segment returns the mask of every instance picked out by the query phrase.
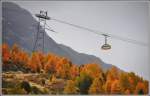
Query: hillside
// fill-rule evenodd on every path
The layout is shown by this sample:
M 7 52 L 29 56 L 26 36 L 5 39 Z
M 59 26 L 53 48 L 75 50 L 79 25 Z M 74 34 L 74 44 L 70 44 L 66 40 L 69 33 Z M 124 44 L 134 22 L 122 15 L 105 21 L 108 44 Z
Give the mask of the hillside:
M 33 17 L 30 12 L 22 8 L 16 4 L 9 2 L 3 2 L 2 5 L 2 25 L 2 34 L 3 44 L 4 42 L 6 43 L 10 46 L 11 46 L 16 43 L 18 45 L 26 51 L 28 52 L 32 52 L 33 47 L 35 40 L 35 35 L 37 31 L 35 24 L 37 24 L 37 22 Z M 111 67 L 113 65 L 104 63 L 101 59 L 95 56 L 81 53 L 75 51 L 71 48 L 62 44 L 59 44 L 56 42 L 50 37 L 45 33 L 45 49 L 46 53 L 51 52 L 70 59 L 74 64 L 78 64 L 80 65 L 82 64 L 94 62 L 100 64 L 104 68 L 102 69 L 107 69 Z

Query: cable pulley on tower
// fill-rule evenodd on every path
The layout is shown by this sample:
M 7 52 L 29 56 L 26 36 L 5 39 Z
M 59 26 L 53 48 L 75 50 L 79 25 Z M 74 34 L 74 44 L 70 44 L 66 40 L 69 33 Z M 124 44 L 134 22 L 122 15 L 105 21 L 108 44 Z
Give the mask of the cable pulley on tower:
M 45 20 L 50 20 L 50 17 L 47 16 L 47 10 L 46 12 L 44 11 L 40 11 L 40 14 L 35 14 L 36 17 L 41 18 Z

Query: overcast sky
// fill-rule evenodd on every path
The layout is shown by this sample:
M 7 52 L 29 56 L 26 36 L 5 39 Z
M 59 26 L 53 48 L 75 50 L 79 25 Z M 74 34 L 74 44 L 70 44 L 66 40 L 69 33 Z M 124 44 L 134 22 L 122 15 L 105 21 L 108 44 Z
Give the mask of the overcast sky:
M 148 2 L 127 2 L 111 1 L 113 2 L 105 1 L 45 1 L 40 2 L 30 1 L 23 2 L 14 1 L 18 4 L 32 13 L 32 14 L 39 13 L 40 10 L 44 10 L 48 11 L 49 16 L 75 24 L 87 27 L 93 29 L 101 31 L 99 32 L 104 32 L 122 37 L 127 38 L 133 39 L 141 42 L 148 43 L 149 34 L 148 27 Z M 147 79 L 149 78 L 149 64 L 148 59 L 149 61 L 148 52 L 148 47 L 134 44 L 115 39 L 111 38 L 108 39 L 108 43 L 112 45 L 112 49 L 108 51 L 105 51 L 101 50 L 101 46 L 104 42 L 104 38 L 101 36 L 91 33 L 87 31 L 76 28 L 50 20 L 46 23 L 50 26 L 56 31 L 59 32 L 58 34 L 47 31 L 48 35 L 54 39 L 57 43 L 60 43 L 66 45 L 79 52 L 94 55 L 102 59 L 104 62 L 112 64 L 126 71 L 132 71 Z

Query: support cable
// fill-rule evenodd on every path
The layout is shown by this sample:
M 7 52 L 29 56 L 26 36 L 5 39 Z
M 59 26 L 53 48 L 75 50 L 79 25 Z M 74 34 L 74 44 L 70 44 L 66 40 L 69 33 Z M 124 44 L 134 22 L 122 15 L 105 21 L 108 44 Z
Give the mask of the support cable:
M 95 34 L 100 35 L 104 35 L 102 36 L 107 35 L 109 37 L 119 40 L 124 41 L 130 43 L 137 44 L 143 46 L 148 46 L 146 43 L 135 40 L 134 39 L 126 38 L 115 35 L 103 32 L 102 32 L 95 30 L 89 28 L 74 24 L 64 21 L 53 18 L 51 18 L 49 19 L 60 23 L 61 23 L 75 27 L 83 30 L 86 30 Z

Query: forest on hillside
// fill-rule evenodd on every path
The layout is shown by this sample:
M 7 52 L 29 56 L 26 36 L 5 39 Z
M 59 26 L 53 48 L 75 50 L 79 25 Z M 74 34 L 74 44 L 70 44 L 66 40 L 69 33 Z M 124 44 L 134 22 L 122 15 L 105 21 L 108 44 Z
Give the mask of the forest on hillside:
M 74 64 L 67 58 L 56 55 L 58 54 L 49 53 L 45 54 L 41 52 L 34 52 L 30 53 L 26 52 L 22 49 L 16 44 L 15 44 L 11 47 L 7 46 L 9 45 L 5 43 L 3 43 L 1 47 L 2 49 L 2 93 L 5 94 L 148 94 L 149 86 L 149 82 L 141 77 L 140 77 L 133 72 L 125 72 L 120 70 L 113 66 L 113 67 L 109 69 L 104 71 L 100 65 L 100 64 L 91 63 L 89 64 L 84 64 L 79 66 L 78 64 Z

